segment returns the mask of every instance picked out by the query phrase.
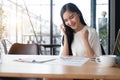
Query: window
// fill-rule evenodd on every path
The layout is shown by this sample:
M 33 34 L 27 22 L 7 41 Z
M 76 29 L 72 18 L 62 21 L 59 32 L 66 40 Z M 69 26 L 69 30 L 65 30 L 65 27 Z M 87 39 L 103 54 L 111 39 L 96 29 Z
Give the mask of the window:
M 106 54 L 108 53 L 108 28 L 109 30 L 108 22 L 109 18 L 108 20 L 109 13 L 107 12 L 109 12 L 108 7 L 109 9 L 108 4 L 108 0 L 96 0 L 96 22 L 97 26 L 96 24 L 97 27 L 96 28 L 98 32 L 101 43 L 102 44 Z
M 32 41 L 42 43 L 51 44 L 50 38 L 52 37 L 52 43 L 56 44 L 60 44 L 61 42 L 61 37 L 60 24 L 62 24 L 61 18 L 60 15 L 60 11 L 63 5 L 70 2 L 75 3 L 79 8 L 83 14 L 83 16 L 88 26 L 91 26 L 91 0 L 62 0 L 64 1 L 58 0 L 1 0 L 0 4 L 1 4 L 5 14 L 6 29 L 6 33 L 4 34 L 4 38 L 6 38 L 10 40 L 11 42 L 15 42 L 28 43 L 28 41 Z M 100 22 L 102 19 L 100 18 L 104 18 L 101 15 L 102 12 L 106 12 L 107 13 L 104 20 L 102 20 L 106 23 L 106 31 L 108 30 L 108 18 L 109 14 L 108 7 L 108 1 L 110 0 L 96 0 L 96 16 L 93 17 L 96 17 L 96 28 L 99 35 L 100 33 L 99 37 L 101 34 L 100 30 Z M 106 33 L 102 39 L 101 36 L 100 38 L 105 49 L 107 53 L 107 46 L 108 32 L 106 32 Z M 51 35 L 51 25 L 52 27 L 52 31 L 53 31 Z M 105 41 L 103 40 L 106 39 Z M 51 3 L 52 1 L 52 5 Z

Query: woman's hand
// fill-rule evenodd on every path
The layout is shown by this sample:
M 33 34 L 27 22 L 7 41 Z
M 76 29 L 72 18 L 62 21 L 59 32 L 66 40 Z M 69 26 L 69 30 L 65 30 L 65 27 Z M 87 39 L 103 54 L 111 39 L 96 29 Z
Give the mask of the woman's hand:
M 66 34 L 66 30 L 63 24 L 61 24 L 60 27 L 64 35 Z
M 81 36 L 83 40 L 88 40 L 89 33 L 87 29 L 85 28 L 83 28 L 80 33 L 80 37 Z

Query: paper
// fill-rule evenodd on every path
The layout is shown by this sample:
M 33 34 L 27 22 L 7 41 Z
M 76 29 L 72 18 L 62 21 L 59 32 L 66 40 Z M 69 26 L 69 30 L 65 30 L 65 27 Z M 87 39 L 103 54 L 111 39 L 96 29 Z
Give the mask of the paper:
M 61 62 L 65 65 L 78 66 L 80 66 L 87 62 L 89 59 L 90 58 L 84 58 L 72 57 L 60 57 Z
M 43 57 L 38 57 L 30 58 L 32 57 L 22 58 L 18 58 L 13 60 L 17 62 L 30 63 L 46 63 L 47 61 L 47 64 L 59 64 L 57 65 L 61 64 L 59 65 L 65 65 L 76 66 L 80 66 L 87 62 L 89 59 L 90 58 L 81 58 L 70 56 L 72 57 L 50 57 L 52 58 L 48 57 L 50 58 L 45 57 L 41 58 Z

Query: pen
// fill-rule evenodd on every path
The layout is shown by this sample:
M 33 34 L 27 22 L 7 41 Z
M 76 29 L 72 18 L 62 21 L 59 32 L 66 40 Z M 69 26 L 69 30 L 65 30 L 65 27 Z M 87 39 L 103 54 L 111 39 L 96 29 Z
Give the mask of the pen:
M 50 59 L 48 60 L 38 61 L 34 60 L 31 62 L 36 63 L 42 63 L 52 61 L 57 59 Z
M 95 61 L 96 58 L 90 58 L 91 61 Z
M 43 63 L 55 60 L 57 59 L 53 58 L 55 59 L 51 59 L 40 61 L 35 60 L 35 59 L 31 61 L 27 60 L 24 60 L 20 58 L 16 60 L 13 61 L 23 62 L 30 63 Z

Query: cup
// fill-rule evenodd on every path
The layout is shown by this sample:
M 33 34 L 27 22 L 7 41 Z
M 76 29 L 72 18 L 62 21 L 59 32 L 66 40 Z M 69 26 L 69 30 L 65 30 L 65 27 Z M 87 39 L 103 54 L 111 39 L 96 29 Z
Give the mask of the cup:
M 99 57 L 96 57 L 95 61 L 100 65 L 106 67 L 111 67 L 115 65 L 116 61 L 116 56 L 114 55 L 103 55 Z

